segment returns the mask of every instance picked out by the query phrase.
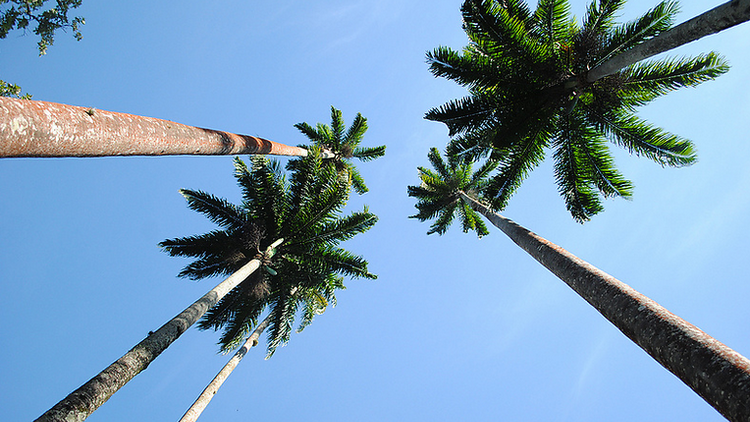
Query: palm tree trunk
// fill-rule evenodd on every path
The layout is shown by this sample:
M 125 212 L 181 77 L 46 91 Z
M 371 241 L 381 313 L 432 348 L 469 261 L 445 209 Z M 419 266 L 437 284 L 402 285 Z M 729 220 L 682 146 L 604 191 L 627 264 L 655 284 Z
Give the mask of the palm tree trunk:
M 86 383 L 70 394 L 36 420 L 38 422 L 79 422 L 84 420 L 123 386 L 146 368 L 153 360 L 222 298 L 260 267 L 261 260 L 254 258 L 178 315 L 147 337 L 119 359 Z M 279 239 L 266 249 L 265 254 L 269 254 L 282 243 L 284 239 Z
M 235 354 L 203 391 L 193 404 L 182 417 L 179 422 L 192 422 L 196 421 L 221 386 L 237 366 L 249 350 L 251 348 L 258 344 L 258 339 L 261 333 L 266 329 L 269 324 L 271 319 L 271 315 L 269 315 L 259 324 L 243 345 Z
M 207 155 L 260 154 L 298 156 L 307 156 L 307 149 L 284 145 L 261 138 L 189 126 L 165 120 L 55 103 L 0 97 L 0 157 L 83 157 L 108 156 Z
M 750 0 L 731 0 L 667 31 L 639 45 L 616 56 L 589 71 L 586 79 L 589 84 L 605 76 L 610 75 L 626 67 L 652 56 L 669 50 L 750 20 Z
M 573 289 L 619 329 L 667 369 L 679 378 L 730 421 L 750 421 L 750 361 L 746 358 L 620 281 L 576 257 L 562 248 L 542 238 L 512 221 L 492 211 L 486 206 L 462 192 L 461 198 L 507 235 L 519 246 Z

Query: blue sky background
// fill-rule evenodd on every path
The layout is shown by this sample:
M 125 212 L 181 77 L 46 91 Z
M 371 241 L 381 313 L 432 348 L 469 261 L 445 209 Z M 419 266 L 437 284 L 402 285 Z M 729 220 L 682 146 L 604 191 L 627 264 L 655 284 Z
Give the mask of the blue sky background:
M 372 192 L 349 201 L 354 210 L 366 203 L 381 219 L 371 231 L 346 243 L 347 248 L 367 257 L 379 280 L 351 280 L 332 308 L 267 361 L 262 346 L 250 352 L 210 404 L 201 420 L 332 421 L 460 420 L 555 421 L 720 421 L 724 418 L 497 230 L 481 240 L 454 227 L 446 236 L 425 236 L 429 226 L 406 217 L 415 212 L 405 186 L 417 183 L 416 166 L 425 165 L 429 147 L 446 145 L 447 129 L 422 117 L 426 110 L 464 94 L 463 88 L 429 74 L 423 54 L 441 44 L 458 49 L 466 44 L 457 1 L 415 1 L 409 0 L 297 2 L 87 1 L 76 12 L 87 19 L 81 43 L 61 32 L 45 57 L 37 57 L 36 37 L 15 32 L 0 42 L 0 78 L 20 85 L 36 99 L 161 118 L 186 124 L 258 136 L 293 145 L 305 142 L 292 124 L 330 122 L 330 105 L 342 110 L 347 124 L 361 111 L 370 125 L 363 144 L 388 146 L 385 158 L 359 166 Z M 169 257 L 156 246 L 160 240 L 206 232 L 214 227 L 207 219 L 187 208 L 178 188 L 202 189 L 238 202 L 230 157 L 90 158 L 86 159 L 0 159 L 0 281 L 4 291 L 0 315 L 0 407 L 5 421 L 33 420 L 218 283 L 219 279 L 196 282 L 175 278 L 187 260 Z M 747 260 L 750 202 L 747 131 L 750 112 L 747 84 L 750 79 L 750 27 L 746 24 L 673 51 L 676 56 L 715 50 L 727 56 L 733 70 L 713 82 L 671 94 L 643 109 L 640 115 L 697 143 L 699 162 L 690 168 L 667 169 L 617 150 L 617 167 L 636 184 L 634 200 L 606 200 L 606 211 L 583 226 L 573 222 L 558 195 L 549 162 L 537 169 L 516 194 L 504 214 L 620 279 L 744 355 L 750 354 Z M 230 357 L 217 354 L 218 333 L 190 330 L 90 417 L 90 421 L 177 420 Z M 679 23 L 715 6 L 684 1 Z M 631 0 L 626 6 L 623 21 L 645 12 L 653 2 Z M 586 2 L 574 0 L 574 14 L 582 16 Z

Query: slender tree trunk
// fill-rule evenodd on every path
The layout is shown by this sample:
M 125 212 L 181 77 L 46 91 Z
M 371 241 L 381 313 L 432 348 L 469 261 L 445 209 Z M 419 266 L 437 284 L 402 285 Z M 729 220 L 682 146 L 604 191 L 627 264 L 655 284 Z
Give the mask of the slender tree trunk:
M 147 337 L 119 359 L 86 383 L 70 394 L 41 416 L 35 421 L 42 422 L 79 422 L 84 420 L 123 386 L 143 370 L 161 353 L 205 313 L 230 291 L 260 267 L 260 260 L 253 259 L 214 288 L 185 310 Z M 265 250 L 267 255 L 282 243 L 284 239 L 279 239 Z
M 270 322 L 271 316 L 269 315 L 259 324 L 243 345 L 235 354 L 203 391 L 193 404 L 178 422 L 193 422 L 197 420 L 218 390 L 224 382 L 238 365 L 250 348 L 258 344 L 258 339 L 261 333 L 266 329 Z
M 307 156 L 307 149 L 284 145 L 261 138 L 189 126 L 165 120 L 47 102 L 0 97 L 0 157 L 70 157 L 125 156 L 195 155 L 267 154 L 272 155 Z
M 652 56 L 669 50 L 750 20 L 750 0 L 731 0 L 690 20 L 679 25 L 639 45 L 620 54 L 590 70 L 587 75 L 587 82 L 592 83 L 605 76 L 610 75 L 626 67 Z
M 461 192 L 461 198 L 507 235 L 519 246 L 577 292 L 606 318 L 668 370 L 678 377 L 730 421 L 743 422 L 750 421 L 750 361 L 746 358 L 620 281 L 576 257 L 562 248 L 542 238 L 512 221 L 492 211 L 486 206 Z

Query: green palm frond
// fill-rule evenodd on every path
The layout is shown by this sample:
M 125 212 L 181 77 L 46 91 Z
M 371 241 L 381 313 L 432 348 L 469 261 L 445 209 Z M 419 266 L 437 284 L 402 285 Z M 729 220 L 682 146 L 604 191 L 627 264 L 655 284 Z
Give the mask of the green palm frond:
M 520 12 L 520 9 L 511 10 L 503 6 L 501 2 L 494 0 L 466 0 L 462 7 L 462 11 L 465 31 L 474 44 L 481 45 L 484 50 L 491 53 L 500 54 L 507 60 L 515 62 L 543 61 L 549 56 L 550 52 L 545 45 L 529 35 L 530 17 L 524 14 L 518 15 L 511 12 Z M 512 46 L 512 48 L 504 48 L 500 51 L 497 46 Z
M 298 129 L 301 133 L 307 137 L 316 144 L 323 141 L 320 135 L 316 130 L 316 129 L 310 126 L 307 122 L 302 122 L 294 125 L 294 127 Z
M 228 242 L 232 237 L 230 233 L 224 230 L 214 230 L 202 235 L 190 236 L 181 238 L 169 239 L 162 241 L 157 245 L 171 256 L 200 257 L 206 256 L 210 250 L 220 247 Z
M 246 222 L 244 213 L 241 209 L 225 200 L 201 191 L 195 191 L 187 189 L 181 189 L 180 192 L 187 200 L 189 208 L 202 213 L 208 217 L 211 221 L 221 226 L 228 228 L 235 228 L 243 226 Z
M 648 158 L 663 166 L 679 167 L 692 164 L 697 160 L 696 151 L 691 141 L 658 128 L 634 115 L 617 111 L 606 115 L 600 114 L 598 110 L 588 110 L 588 116 L 598 129 L 608 135 L 619 145 L 625 148 L 632 154 Z
M 364 179 L 356 168 L 350 164 L 347 164 L 346 167 L 348 171 L 349 177 L 349 181 L 354 191 L 361 195 L 367 193 L 369 190 L 365 184 Z
M 378 279 L 376 275 L 368 271 L 368 263 L 363 257 L 356 255 L 341 248 L 326 246 L 316 249 L 316 254 L 305 256 L 304 260 L 304 264 L 314 268 L 319 268 L 325 271 L 354 278 Z
M 364 162 L 370 161 L 380 157 L 384 156 L 386 148 L 385 146 L 380 146 L 376 147 L 366 147 L 364 148 L 360 147 L 354 148 L 352 156 Z
M 437 77 L 444 77 L 454 81 L 460 85 L 471 87 L 479 85 L 484 86 L 495 86 L 513 80 L 506 75 L 514 70 L 508 61 L 491 60 L 483 54 L 462 54 L 447 47 L 439 47 L 426 54 L 430 72 Z
M 314 316 L 322 314 L 328 307 L 335 307 L 336 303 L 335 290 L 341 289 L 345 289 L 343 282 L 343 278 L 331 275 L 329 275 L 323 282 L 318 284 L 316 289 L 305 289 L 301 291 L 299 295 L 300 299 L 304 304 L 302 319 L 296 331 L 299 333 L 312 323 Z
M 357 113 L 354 120 L 349 128 L 346 133 L 345 137 L 343 138 L 343 142 L 347 145 L 352 148 L 356 148 L 360 143 L 363 139 L 364 135 L 368 128 L 367 119 L 363 117 L 360 113 Z
M 305 245 L 313 243 L 319 244 L 323 243 L 333 245 L 339 242 L 347 240 L 370 229 L 378 221 L 377 216 L 371 213 L 366 208 L 361 212 L 355 212 L 346 217 L 322 224 L 316 227 L 317 231 L 303 238 L 293 240 L 292 245 L 297 246 Z
M 517 143 L 505 149 L 507 154 L 498 165 L 498 173 L 492 177 L 485 187 L 484 194 L 494 209 L 501 210 L 505 208 L 509 200 L 531 171 L 539 165 L 544 159 L 545 148 L 552 137 L 556 120 L 552 120 L 538 127 L 530 139 L 523 143 Z
M 674 22 L 674 18 L 679 11 L 679 4 L 675 1 L 662 1 L 655 7 L 647 12 L 638 19 L 616 27 L 612 29 L 598 50 L 598 59 L 593 63 L 592 68 L 598 65 L 620 53 L 641 43 L 671 28 Z
M 478 129 L 483 126 L 488 119 L 491 119 L 494 113 L 494 106 L 481 96 L 472 96 L 450 101 L 442 106 L 431 109 L 425 115 L 425 119 L 445 123 L 449 130 L 449 136 L 453 136 L 457 134 Z
M 639 106 L 643 105 L 664 94 L 683 87 L 695 86 L 703 82 L 711 80 L 729 71 L 729 66 L 725 59 L 716 53 L 711 52 L 693 58 L 671 59 L 643 62 L 634 65 L 622 71 L 623 85 L 621 95 L 629 103 Z
M 575 24 L 570 15 L 570 5 L 567 0 L 540 0 L 533 16 L 535 24 L 532 34 L 542 42 L 553 48 L 560 43 L 568 44 L 575 28 Z
M 267 350 L 266 359 L 272 357 L 278 347 L 283 346 L 289 341 L 298 307 L 298 301 L 292 293 L 287 291 L 276 293 L 274 300 L 274 305 L 270 311 L 271 319 L 268 331 Z
M 601 0 L 597 1 L 592 1 L 587 8 L 587 11 L 582 24 L 582 33 L 591 34 L 603 34 L 614 27 L 616 15 L 625 3 L 625 0 Z

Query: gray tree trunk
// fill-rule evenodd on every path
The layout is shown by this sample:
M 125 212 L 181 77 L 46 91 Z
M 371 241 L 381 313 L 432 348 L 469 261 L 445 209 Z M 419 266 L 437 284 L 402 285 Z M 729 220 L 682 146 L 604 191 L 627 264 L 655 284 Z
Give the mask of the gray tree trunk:
M 284 145 L 261 138 L 189 126 L 165 120 L 47 102 L 0 97 L 0 157 L 61 157 L 205 155 L 264 154 L 272 155 L 307 156 L 307 149 Z M 329 159 L 334 155 L 324 152 L 321 156 Z
M 732 0 L 706 12 L 665 32 L 610 59 L 589 71 L 587 75 L 587 82 L 592 83 L 605 76 L 613 74 L 622 69 L 650 57 L 696 40 L 750 20 L 750 0 Z
M 260 267 L 260 260 L 254 258 L 174 318 L 152 333 L 123 356 L 86 383 L 70 394 L 36 420 L 38 422 L 79 422 L 84 420 L 115 393 L 138 374 L 147 368 L 150 363 L 205 313 L 230 291 Z M 268 254 L 282 243 L 284 239 L 280 239 L 269 246 L 265 253 Z
M 461 192 L 461 198 L 507 235 L 519 246 L 568 285 L 639 346 L 691 388 L 730 421 L 743 422 L 750 421 L 750 361 L 746 358 L 620 281 L 576 257 L 567 251 L 491 210 L 483 204 Z
M 269 315 L 259 324 L 243 345 L 235 354 L 203 391 L 193 404 L 178 422 L 193 422 L 197 420 L 221 386 L 237 366 L 251 348 L 258 344 L 258 339 L 261 333 L 266 329 L 270 322 L 271 316 Z

